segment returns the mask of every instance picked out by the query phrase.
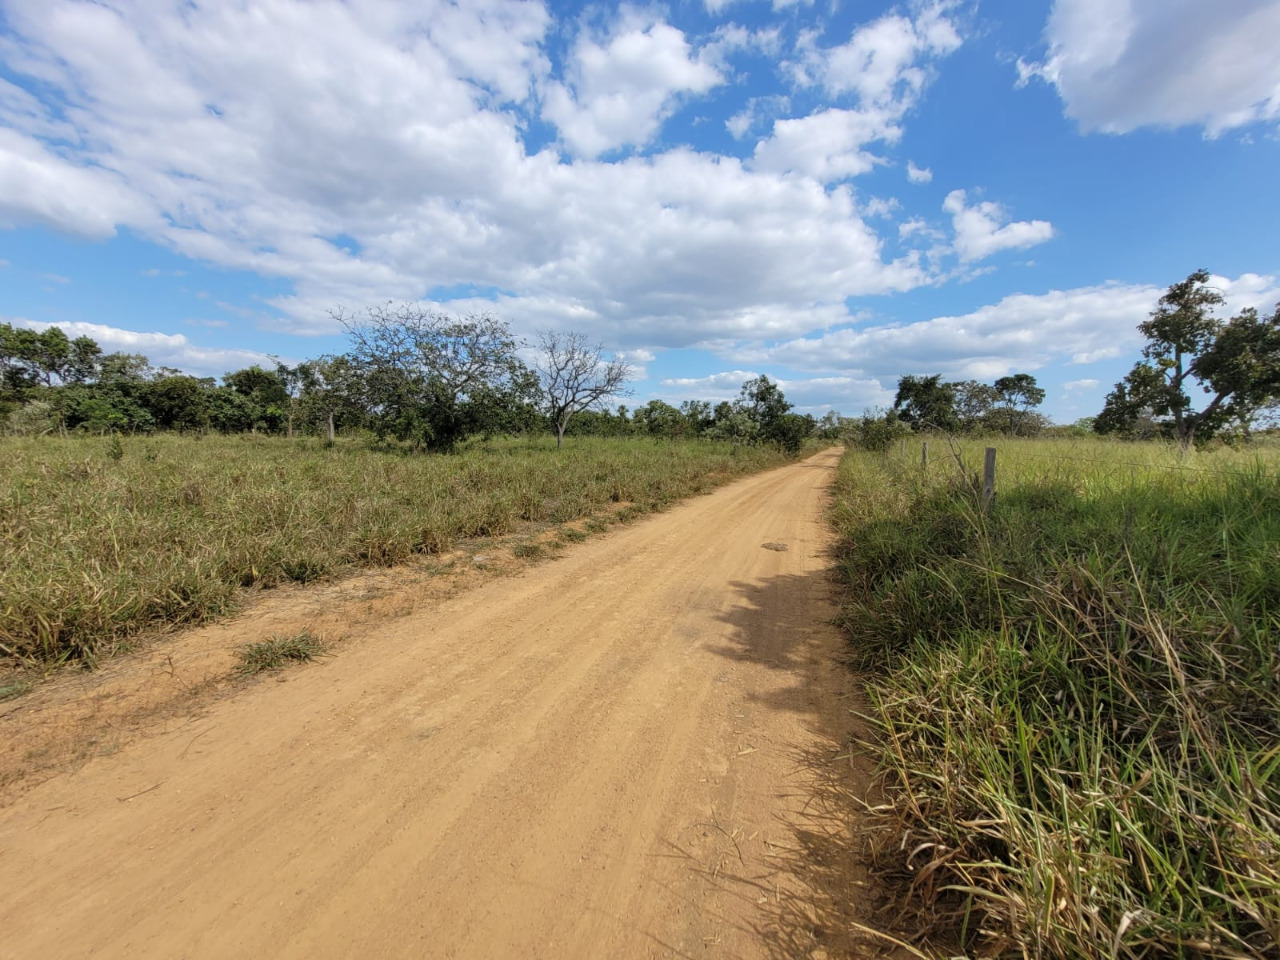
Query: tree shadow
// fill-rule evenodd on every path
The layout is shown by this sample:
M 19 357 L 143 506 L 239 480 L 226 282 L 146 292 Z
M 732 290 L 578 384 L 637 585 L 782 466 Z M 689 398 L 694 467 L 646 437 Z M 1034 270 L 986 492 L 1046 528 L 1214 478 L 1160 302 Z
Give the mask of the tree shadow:
M 866 685 L 851 665 L 847 638 L 836 624 L 836 584 L 829 569 L 800 574 L 783 574 L 759 581 L 731 583 L 737 599 L 719 618 L 733 628 L 726 640 L 710 648 L 731 662 L 762 667 L 791 679 L 769 691 L 745 693 L 745 703 L 796 715 L 809 735 L 794 743 L 778 744 L 785 751 L 795 792 L 775 821 L 793 842 L 769 847 L 765 872 L 785 880 L 777 884 L 761 882 L 758 870 L 725 871 L 719 878 L 725 891 L 759 906 L 749 932 L 772 958 L 911 956 L 866 928 L 877 928 L 876 916 L 887 904 L 886 895 L 868 871 L 866 806 L 875 802 L 876 759 L 864 745 L 868 740 Z

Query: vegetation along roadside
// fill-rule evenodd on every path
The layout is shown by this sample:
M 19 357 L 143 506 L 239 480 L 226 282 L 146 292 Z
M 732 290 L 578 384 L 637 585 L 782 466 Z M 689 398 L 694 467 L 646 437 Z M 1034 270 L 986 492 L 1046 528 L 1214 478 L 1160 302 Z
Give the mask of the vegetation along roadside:
M 928 468 L 918 452 L 849 450 L 840 467 L 834 509 L 847 595 L 842 619 L 869 682 L 885 794 L 872 813 L 875 868 L 898 894 L 885 923 L 930 952 L 1026 957 L 1277 957 L 1280 952 L 1280 569 L 1280 485 L 1276 457 L 1223 449 L 1191 458 L 1162 444 L 999 440 L 998 496 L 987 514 L 971 476 L 983 444 L 937 442 Z
M 788 459 L 776 446 L 583 437 L 559 452 L 552 437 L 505 439 L 471 445 L 452 456 L 416 456 L 376 449 L 359 439 L 328 445 L 316 440 L 159 434 L 135 438 L 9 438 L 0 440 L 8 467 L 0 490 L 0 654 L 28 662 L 91 661 L 147 628 L 194 622 L 228 610 L 241 587 L 312 581 L 351 566 L 393 565 L 417 554 L 441 552 L 463 538 L 508 534 L 527 522 L 565 522 L 592 515 L 616 503 L 632 504 L 631 514 L 657 508 Z

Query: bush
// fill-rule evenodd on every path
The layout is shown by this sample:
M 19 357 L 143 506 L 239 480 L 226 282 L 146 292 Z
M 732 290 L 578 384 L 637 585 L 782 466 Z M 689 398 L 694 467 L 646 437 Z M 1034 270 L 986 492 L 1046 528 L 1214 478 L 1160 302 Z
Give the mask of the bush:
M 902 439 L 911 435 L 912 431 L 909 425 L 899 420 L 893 412 L 866 411 L 859 420 L 846 421 L 846 441 L 849 445 L 872 452 L 885 452 Z
M 792 456 L 799 454 L 805 442 L 813 435 L 815 423 L 812 417 L 798 414 L 784 414 L 770 424 L 766 436 L 769 441 L 775 444 L 786 453 Z
M 58 421 L 55 409 L 51 403 L 36 400 L 27 402 L 9 414 L 7 425 L 8 432 L 17 436 L 38 436 L 50 433 L 57 429 Z

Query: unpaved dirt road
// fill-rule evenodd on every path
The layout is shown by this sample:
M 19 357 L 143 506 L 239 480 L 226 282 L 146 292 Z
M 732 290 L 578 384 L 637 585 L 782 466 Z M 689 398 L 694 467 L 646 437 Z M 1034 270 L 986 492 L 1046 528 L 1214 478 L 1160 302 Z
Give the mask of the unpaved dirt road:
M 756 476 L 567 551 L 564 556 L 389 622 L 366 625 L 331 658 L 253 684 L 208 705 L 193 722 L 150 734 L 36 786 L 0 812 L 0 957 L 45 960 L 67 957 L 212 958 L 422 958 L 837 957 L 853 949 L 844 922 L 860 888 L 841 797 L 861 788 L 848 756 L 855 681 L 838 662 L 841 639 L 832 625 L 823 510 L 836 451 Z

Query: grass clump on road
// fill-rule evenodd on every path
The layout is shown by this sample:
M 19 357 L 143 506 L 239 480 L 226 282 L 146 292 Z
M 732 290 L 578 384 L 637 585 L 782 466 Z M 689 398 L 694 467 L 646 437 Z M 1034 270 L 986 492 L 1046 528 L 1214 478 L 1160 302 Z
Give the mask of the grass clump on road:
M 560 452 L 545 438 L 477 443 L 452 456 L 412 455 L 351 440 L 327 447 L 312 439 L 162 435 L 121 440 L 118 449 L 95 438 L 0 438 L 0 457 L 7 465 L 0 483 L 0 656 L 32 664 L 94 659 L 147 629 L 199 621 L 230 609 L 242 587 L 313 581 L 355 566 L 389 566 L 422 554 L 436 554 L 467 538 L 508 535 L 528 523 L 565 523 L 599 514 L 621 502 L 652 510 L 746 474 L 787 462 L 777 449 L 700 441 L 580 438 Z
M 993 957 L 1280 957 L 1280 482 L 1276 462 L 1226 451 L 1185 462 L 1158 445 L 1000 442 L 997 503 L 984 517 L 970 476 L 949 456 L 923 471 L 919 463 L 852 451 L 840 466 L 835 511 L 848 596 L 843 620 L 870 681 L 886 793 L 875 827 L 874 860 L 898 898 L 899 927 L 934 949 Z M 980 450 L 965 450 L 965 464 L 981 463 Z
M 292 635 L 273 635 L 270 639 L 245 645 L 239 651 L 240 671 L 243 675 L 250 676 L 278 669 L 292 662 L 310 662 L 324 653 L 324 643 L 308 631 L 304 630 Z

